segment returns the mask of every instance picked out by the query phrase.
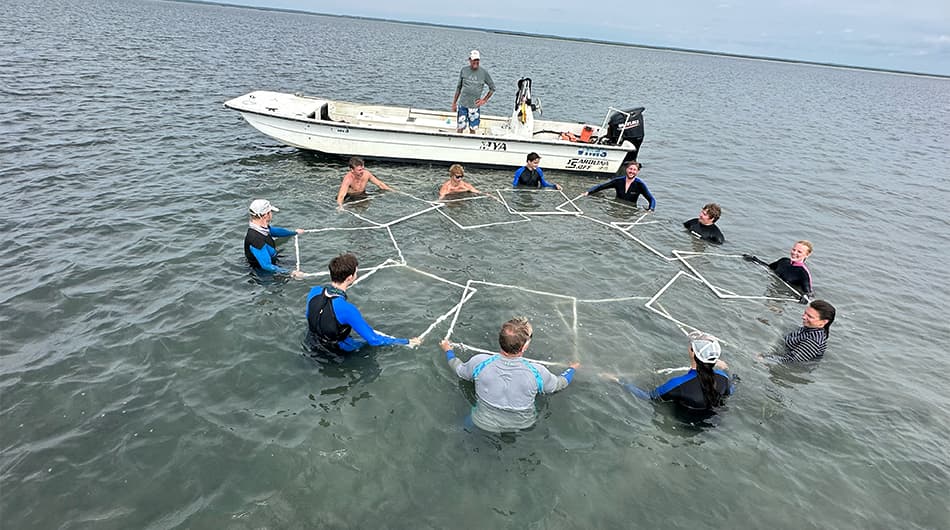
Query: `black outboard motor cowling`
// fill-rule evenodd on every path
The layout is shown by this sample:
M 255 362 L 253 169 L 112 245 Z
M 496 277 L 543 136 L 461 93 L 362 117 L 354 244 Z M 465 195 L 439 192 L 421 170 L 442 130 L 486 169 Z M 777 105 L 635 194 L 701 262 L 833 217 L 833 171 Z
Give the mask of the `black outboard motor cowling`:
M 644 137 L 644 130 L 643 115 L 644 107 L 638 107 L 620 112 L 615 112 L 609 117 L 608 124 L 608 129 L 605 143 L 613 145 L 619 145 L 625 140 L 629 141 L 634 144 L 638 152 Z

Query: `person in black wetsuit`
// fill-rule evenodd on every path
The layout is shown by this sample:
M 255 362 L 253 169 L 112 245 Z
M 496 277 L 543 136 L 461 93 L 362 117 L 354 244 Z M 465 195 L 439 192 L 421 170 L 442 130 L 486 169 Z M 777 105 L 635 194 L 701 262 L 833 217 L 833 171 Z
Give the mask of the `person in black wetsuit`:
M 512 186 L 515 188 L 521 187 L 536 188 L 553 188 L 561 191 L 561 185 L 545 182 L 543 170 L 539 166 L 541 157 L 535 152 L 530 152 L 526 158 L 526 165 L 515 171 Z
M 670 401 L 691 410 L 709 411 L 723 404 L 725 397 L 732 394 L 733 388 L 729 375 L 724 371 L 728 366 L 720 360 L 721 350 L 719 342 L 714 336 L 693 330 L 688 336 L 691 369 L 685 374 L 671 379 L 651 391 L 646 391 L 633 384 L 616 379 L 626 389 L 636 396 L 642 399 L 661 401 Z
M 274 213 L 280 211 L 267 200 L 263 199 L 256 199 L 249 205 L 249 214 L 250 218 L 244 242 L 244 249 L 246 258 L 250 265 L 256 269 L 274 273 L 290 273 L 291 277 L 298 278 L 303 274 L 299 271 L 290 271 L 278 265 L 278 254 L 274 237 L 287 237 L 304 233 L 303 229 L 290 230 L 270 224 Z
M 699 214 L 699 217 L 688 220 L 683 223 L 684 228 L 690 231 L 692 235 L 702 240 L 721 245 L 724 241 L 724 236 L 716 224 L 721 215 L 721 207 L 716 203 L 709 203 L 704 205 Z
M 646 186 L 645 182 L 638 178 L 637 176 L 642 165 L 635 161 L 628 164 L 625 171 L 626 177 L 620 176 L 614 178 L 604 183 L 594 186 L 582 194 L 584 196 L 610 188 L 614 189 L 617 198 L 623 200 L 636 204 L 641 194 L 649 201 L 648 210 L 652 212 L 655 208 L 656 202 L 654 197 Z
M 806 240 L 800 240 L 795 243 L 790 251 L 789 257 L 781 258 L 771 263 L 767 263 L 753 255 L 747 254 L 742 255 L 744 259 L 769 267 L 776 275 L 793 288 L 801 295 L 800 303 L 808 303 L 813 295 L 813 290 L 811 274 L 805 262 L 806 258 L 813 252 L 813 246 L 811 242 Z

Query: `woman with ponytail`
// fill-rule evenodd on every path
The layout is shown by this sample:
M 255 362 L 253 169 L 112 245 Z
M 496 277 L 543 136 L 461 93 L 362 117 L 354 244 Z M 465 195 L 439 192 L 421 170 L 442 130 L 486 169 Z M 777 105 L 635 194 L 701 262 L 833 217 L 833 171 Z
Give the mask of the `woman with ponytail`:
M 645 391 L 630 383 L 620 383 L 629 391 L 640 398 L 664 401 L 673 401 L 691 410 L 709 410 L 722 405 L 724 397 L 731 394 L 733 390 L 729 375 L 723 370 L 727 367 L 724 362 L 720 361 L 721 349 L 719 342 L 714 336 L 698 331 L 693 331 L 688 336 L 688 348 L 690 359 L 690 369 L 686 374 L 673 378 L 650 392 Z
M 802 327 L 788 334 L 784 338 L 785 353 L 780 356 L 765 357 L 766 359 L 782 363 L 793 363 L 820 360 L 824 355 L 831 326 L 835 319 L 836 313 L 834 306 L 823 300 L 816 300 L 811 302 L 804 312 L 802 318 Z

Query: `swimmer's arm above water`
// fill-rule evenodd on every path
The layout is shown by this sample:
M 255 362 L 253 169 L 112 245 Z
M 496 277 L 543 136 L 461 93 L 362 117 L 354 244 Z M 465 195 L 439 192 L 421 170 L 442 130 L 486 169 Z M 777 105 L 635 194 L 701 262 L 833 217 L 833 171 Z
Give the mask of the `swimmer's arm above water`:
M 344 300 L 345 301 L 336 302 L 333 307 L 339 323 L 345 325 L 350 325 L 354 331 L 360 335 L 371 346 L 380 346 L 396 344 L 406 345 L 410 345 L 410 340 L 405 338 L 398 338 L 376 332 L 364 319 L 356 306 Z

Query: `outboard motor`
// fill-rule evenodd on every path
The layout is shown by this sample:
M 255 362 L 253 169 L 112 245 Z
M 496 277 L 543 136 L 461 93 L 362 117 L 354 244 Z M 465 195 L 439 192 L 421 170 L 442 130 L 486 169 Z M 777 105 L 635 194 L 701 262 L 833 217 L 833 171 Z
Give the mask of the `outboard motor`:
M 634 153 L 632 160 L 636 160 L 636 152 L 638 152 L 644 137 L 644 126 L 642 113 L 646 109 L 643 107 L 639 107 L 623 111 L 615 111 L 608 119 L 608 127 L 607 134 L 599 141 L 603 144 L 619 145 L 625 141 L 629 141 L 638 149 Z

